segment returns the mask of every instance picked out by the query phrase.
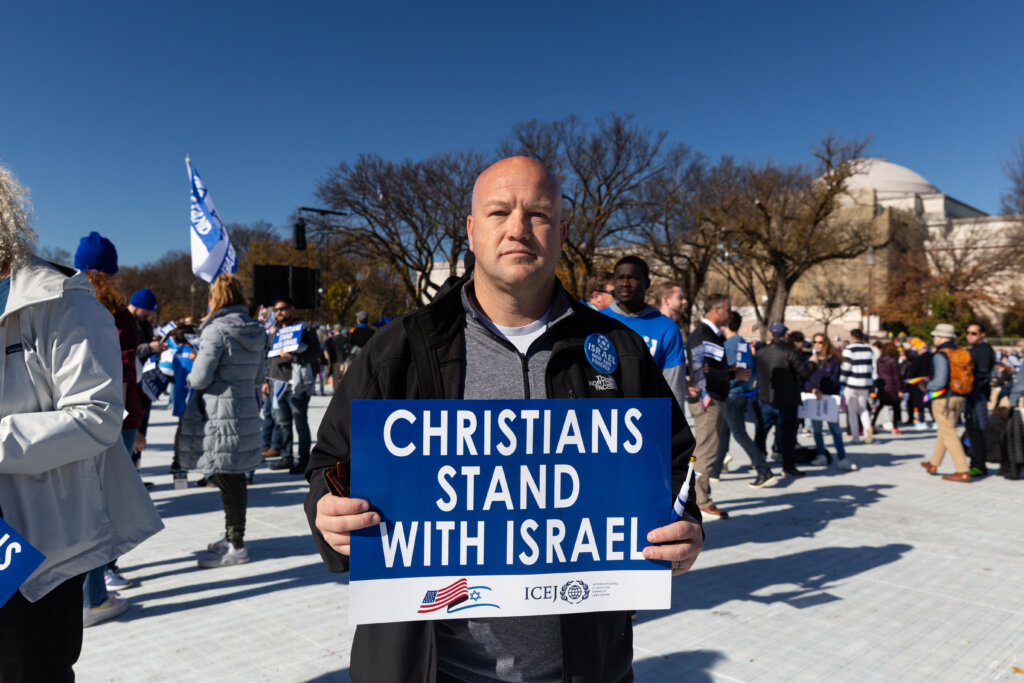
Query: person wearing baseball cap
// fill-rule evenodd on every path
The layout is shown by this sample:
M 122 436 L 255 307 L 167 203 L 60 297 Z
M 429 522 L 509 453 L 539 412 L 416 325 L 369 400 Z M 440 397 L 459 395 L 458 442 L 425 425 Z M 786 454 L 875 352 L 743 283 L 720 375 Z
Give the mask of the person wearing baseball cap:
M 955 339 L 957 335 L 954 327 L 947 323 L 941 323 L 936 325 L 931 334 L 936 350 L 932 359 L 933 373 L 925 388 L 927 393 L 944 391 L 945 393 L 932 399 L 931 403 L 933 416 L 937 427 L 937 438 L 931 459 L 922 462 L 921 466 L 934 475 L 944 459 L 947 451 L 951 454 L 956 473 L 942 476 L 944 480 L 958 482 L 969 482 L 970 478 L 968 461 L 956 429 L 956 425 L 963 406 L 964 396 L 949 391 L 949 383 L 951 371 L 950 353 L 956 349 Z
M 775 322 L 768 328 L 773 341 L 757 352 L 756 357 L 760 379 L 759 386 L 760 409 L 763 427 L 756 434 L 756 446 L 765 453 L 767 431 L 774 426 L 776 430 L 776 438 L 782 458 L 784 474 L 793 477 L 803 476 L 804 472 L 795 467 L 794 459 L 797 431 L 797 411 L 802 402 L 801 393 L 804 382 L 813 374 L 815 367 L 785 339 L 788 329 L 782 322 Z

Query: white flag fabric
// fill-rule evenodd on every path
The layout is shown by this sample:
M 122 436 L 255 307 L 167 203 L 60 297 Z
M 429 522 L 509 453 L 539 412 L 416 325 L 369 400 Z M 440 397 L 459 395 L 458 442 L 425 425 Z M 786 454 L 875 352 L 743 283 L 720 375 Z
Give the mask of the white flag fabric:
M 190 229 L 192 262 L 193 273 L 207 282 L 213 282 L 220 273 L 236 273 L 237 265 L 236 253 L 206 188 L 188 157 L 185 158 L 191 187 Z

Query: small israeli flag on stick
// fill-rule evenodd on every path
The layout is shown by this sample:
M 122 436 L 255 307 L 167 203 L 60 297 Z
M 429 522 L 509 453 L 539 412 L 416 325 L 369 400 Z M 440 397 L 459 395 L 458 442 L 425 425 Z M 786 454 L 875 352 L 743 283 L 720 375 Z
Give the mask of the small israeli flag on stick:
M 185 158 L 191 187 L 190 228 L 192 263 L 193 274 L 208 282 L 213 282 L 220 273 L 236 273 L 237 265 L 236 254 L 207 190 L 188 157 Z

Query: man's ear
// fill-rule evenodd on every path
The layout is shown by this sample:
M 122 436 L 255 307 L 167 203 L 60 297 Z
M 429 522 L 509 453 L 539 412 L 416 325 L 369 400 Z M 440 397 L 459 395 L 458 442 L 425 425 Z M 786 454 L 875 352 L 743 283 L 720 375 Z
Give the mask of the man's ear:
M 473 244 L 473 218 L 472 214 L 467 216 L 467 236 L 469 248 L 470 252 L 474 251 Z

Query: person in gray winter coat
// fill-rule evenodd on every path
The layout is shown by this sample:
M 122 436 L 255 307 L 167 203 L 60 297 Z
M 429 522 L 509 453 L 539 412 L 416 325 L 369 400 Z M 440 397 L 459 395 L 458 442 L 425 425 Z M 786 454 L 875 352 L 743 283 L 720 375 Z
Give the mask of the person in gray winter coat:
M 226 535 L 207 546 L 208 553 L 197 560 L 200 567 L 208 568 L 245 563 L 250 559 L 243 542 L 247 501 L 246 474 L 262 462 L 259 409 L 256 390 L 264 376 L 266 335 L 262 326 L 248 315 L 246 301 L 240 283 L 233 275 L 222 274 L 212 283 L 209 304 L 211 312 L 200 327 L 200 342 L 187 383 L 194 392 L 183 416 L 179 447 L 181 466 L 202 471 L 210 482 L 220 489 L 226 520 Z

